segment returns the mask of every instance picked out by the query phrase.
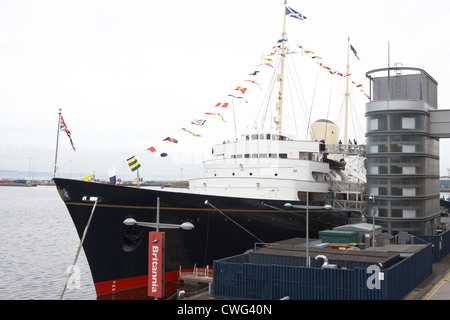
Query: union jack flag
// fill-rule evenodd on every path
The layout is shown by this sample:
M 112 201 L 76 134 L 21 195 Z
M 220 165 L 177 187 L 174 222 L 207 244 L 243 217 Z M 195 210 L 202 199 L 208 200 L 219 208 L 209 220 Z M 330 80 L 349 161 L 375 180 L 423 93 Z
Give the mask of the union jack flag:
M 202 126 L 206 121 L 206 120 L 197 119 L 193 121 L 192 120 L 191 124 L 198 125 L 198 126 Z
M 73 142 L 72 140 L 70 131 L 65 123 L 65 122 L 62 115 L 61 114 L 60 123 L 60 131 L 65 131 L 70 140 L 70 142 L 74 151 L 76 151 L 75 146 L 74 148 Z

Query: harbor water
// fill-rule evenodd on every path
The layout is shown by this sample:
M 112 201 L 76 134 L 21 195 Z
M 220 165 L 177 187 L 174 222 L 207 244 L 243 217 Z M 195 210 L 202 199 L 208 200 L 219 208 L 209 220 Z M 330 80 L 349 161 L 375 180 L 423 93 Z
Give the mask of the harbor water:
M 79 239 L 65 206 L 54 186 L 20 187 L 0 186 L 0 246 L 1 250 L 0 269 L 0 300 L 59 300 L 69 275 L 68 271 L 73 263 L 79 244 Z M 74 276 L 69 283 L 63 297 L 64 300 L 96 300 L 95 289 L 84 252 L 82 250 L 74 269 Z
M 0 240 L 1 255 L 0 264 L 0 300 L 59 300 L 68 278 L 68 271 L 73 264 L 80 240 L 77 235 L 68 212 L 57 192 L 55 186 L 18 187 L 0 186 L 0 219 L 1 223 Z M 64 294 L 63 300 L 96 300 L 96 295 L 94 286 L 87 261 L 82 250 L 74 269 L 74 278 L 70 281 Z M 450 195 L 447 191 L 440 194 L 447 199 Z

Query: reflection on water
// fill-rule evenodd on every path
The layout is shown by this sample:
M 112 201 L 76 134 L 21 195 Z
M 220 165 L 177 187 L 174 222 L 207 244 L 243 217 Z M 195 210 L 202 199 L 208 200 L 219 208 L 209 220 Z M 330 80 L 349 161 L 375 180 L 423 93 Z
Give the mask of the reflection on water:
M 69 215 L 54 186 L 20 187 L 0 186 L 0 217 L 1 225 L 0 240 L 2 252 L 0 262 L 0 299 L 6 300 L 39 299 L 59 299 L 63 290 L 68 276 L 67 269 L 73 263 L 79 244 L 79 240 Z M 64 299 L 96 299 L 94 286 L 84 252 L 81 252 L 77 262 L 77 271 L 79 276 L 76 282 L 71 283 L 65 293 Z

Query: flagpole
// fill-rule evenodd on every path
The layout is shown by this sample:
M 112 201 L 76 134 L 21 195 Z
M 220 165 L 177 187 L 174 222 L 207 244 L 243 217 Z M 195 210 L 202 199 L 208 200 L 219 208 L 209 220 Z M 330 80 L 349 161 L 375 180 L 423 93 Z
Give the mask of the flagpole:
M 137 181 L 138 189 L 140 186 L 140 180 L 139 171 L 139 167 L 137 170 Z
M 350 70 L 349 58 L 350 44 L 350 37 L 348 37 L 348 45 L 347 64 L 347 76 L 348 74 L 346 81 L 346 93 L 345 112 L 345 117 L 344 140 L 344 144 L 347 144 L 348 142 L 348 112 L 349 92 L 349 80 L 350 74 L 349 76 Z
M 56 177 L 57 165 L 58 146 L 59 142 L 60 123 L 61 121 L 61 108 L 59 109 L 58 120 L 58 127 L 57 131 L 56 148 L 55 155 L 54 172 L 54 178 Z

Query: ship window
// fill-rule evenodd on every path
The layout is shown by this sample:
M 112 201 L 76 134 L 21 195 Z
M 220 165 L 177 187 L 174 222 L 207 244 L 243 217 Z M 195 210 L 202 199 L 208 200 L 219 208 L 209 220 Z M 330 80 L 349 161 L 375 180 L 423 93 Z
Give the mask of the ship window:
M 246 158 L 250 158 L 250 154 L 245 154 L 244 157 Z
M 259 158 L 267 158 L 267 154 L 263 153 L 261 154 L 259 154 Z
M 236 175 L 234 174 L 236 173 L 232 173 L 232 176 Z
M 305 152 L 300 152 L 299 154 L 299 158 L 302 160 L 311 160 L 313 159 L 313 155 L 311 153 Z
M 258 158 L 258 154 L 252 154 L 251 157 L 254 158 Z
M 242 158 L 242 154 L 238 154 L 237 156 L 236 154 L 236 158 Z
M 252 134 L 251 137 L 252 140 L 258 140 L 258 134 Z
M 249 175 L 252 176 L 252 172 L 250 172 Z
M 259 138 L 260 140 L 264 140 L 264 134 L 260 134 Z
M 276 174 L 275 172 L 274 176 L 278 176 L 277 172 Z
M 250 138 L 249 135 L 246 135 L 245 138 L 247 140 L 251 139 Z
M 277 158 L 277 154 L 275 153 L 269 153 L 269 158 Z
M 279 158 L 287 158 L 287 153 L 281 153 L 280 155 L 279 153 Z

